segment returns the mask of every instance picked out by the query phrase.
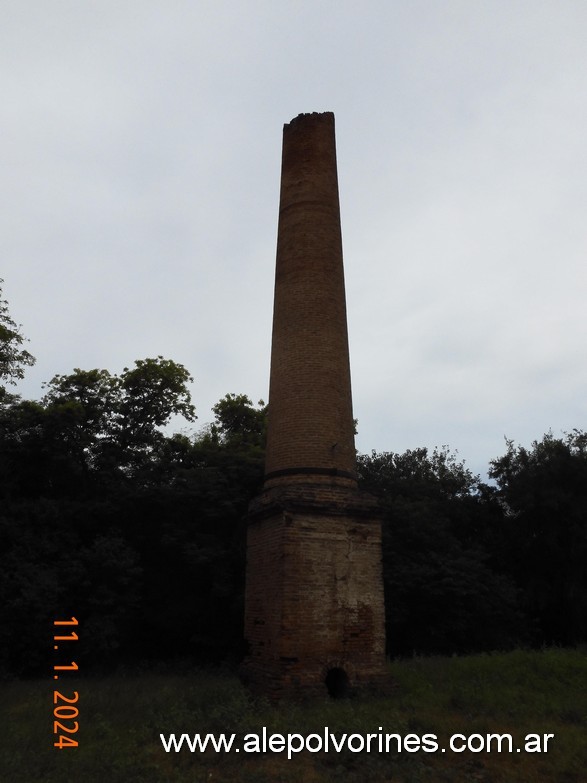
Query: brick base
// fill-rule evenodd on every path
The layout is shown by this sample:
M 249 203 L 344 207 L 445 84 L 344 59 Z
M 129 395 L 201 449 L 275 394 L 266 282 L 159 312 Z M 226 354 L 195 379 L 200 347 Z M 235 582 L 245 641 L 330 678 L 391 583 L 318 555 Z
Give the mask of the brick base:
M 381 528 L 376 505 L 371 496 L 339 486 L 309 483 L 303 488 L 299 485 L 266 490 L 252 505 L 248 527 L 245 632 L 250 652 L 241 669 L 251 688 L 273 698 L 326 694 L 329 690 L 354 690 L 381 684 L 385 678 L 384 608 L 381 557 Z

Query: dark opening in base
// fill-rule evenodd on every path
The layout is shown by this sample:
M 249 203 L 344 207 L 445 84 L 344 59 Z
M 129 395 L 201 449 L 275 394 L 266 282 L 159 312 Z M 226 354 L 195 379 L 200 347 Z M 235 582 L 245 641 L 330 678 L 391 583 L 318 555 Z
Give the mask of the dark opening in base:
M 346 673 L 342 668 L 336 667 L 328 671 L 325 678 L 325 682 L 329 695 L 333 698 L 344 698 L 349 696 L 350 692 L 350 683 Z

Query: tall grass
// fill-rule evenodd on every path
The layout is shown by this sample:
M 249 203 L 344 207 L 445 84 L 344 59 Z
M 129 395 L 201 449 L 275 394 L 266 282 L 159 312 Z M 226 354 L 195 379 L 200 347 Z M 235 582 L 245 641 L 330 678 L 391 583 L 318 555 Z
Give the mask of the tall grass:
M 10 682 L 0 685 L 2 728 L 0 747 L 0 782 L 10 783 L 217 783 L 241 781 L 254 783 L 317 783 L 340 780 L 356 783 L 440 781 L 459 783 L 581 783 L 587 782 L 587 656 L 580 651 L 554 649 L 541 652 L 516 651 L 511 653 L 454 658 L 415 659 L 390 663 L 390 675 L 396 684 L 391 696 L 332 701 L 326 697 L 309 703 L 273 706 L 261 699 L 253 699 L 233 675 L 201 671 L 186 675 L 151 673 L 64 681 L 62 692 L 79 691 L 79 748 L 53 748 L 53 681 Z M 325 725 L 338 736 L 344 733 L 391 733 L 436 734 L 447 749 L 450 734 L 510 733 L 522 748 L 525 734 L 554 733 L 547 753 L 397 752 L 297 753 L 290 761 L 282 754 L 164 752 L 159 733 L 233 732 L 239 735 L 260 731 L 264 725 L 270 733 L 323 733 Z

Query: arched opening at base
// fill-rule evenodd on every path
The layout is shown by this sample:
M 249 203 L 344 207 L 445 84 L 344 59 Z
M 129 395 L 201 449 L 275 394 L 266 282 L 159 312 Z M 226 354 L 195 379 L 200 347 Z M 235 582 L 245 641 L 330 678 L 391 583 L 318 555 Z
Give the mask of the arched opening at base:
M 347 675 L 343 668 L 336 667 L 331 669 L 326 673 L 325 682 L 329 695 L 333 698 L 344 698 L 350 696 L 350 683 Z

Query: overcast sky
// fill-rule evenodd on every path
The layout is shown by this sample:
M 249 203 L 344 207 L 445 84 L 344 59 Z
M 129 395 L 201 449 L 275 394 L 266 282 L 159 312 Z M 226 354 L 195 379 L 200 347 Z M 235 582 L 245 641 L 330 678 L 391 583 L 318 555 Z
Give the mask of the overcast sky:
M 448 443 L 474 472 L 484 472 L 490 459 L 505 453 L 504 435 L 528 446 L 545 432 L 587 428 L 587 307 L 587 2 L 583 0 L 205 0 L 3 0 L 0 7 L 1 225 L 1 274 L 12 317 L 21 325 L 37 362 L 18 389 L 25 397 L 41 397 L 41 383 L 56 374 L 98 367 L 117 373 L 136 359 L 161 355 L 184 364 L 194 377 L 193 396 L 201 426 L 212 419 L 211 406 L 229 391 L 267 400 L 282 126 L 301 112 L 335 112 L 355 416 L 359 419 L 358 450 L 396 451 Z

